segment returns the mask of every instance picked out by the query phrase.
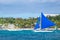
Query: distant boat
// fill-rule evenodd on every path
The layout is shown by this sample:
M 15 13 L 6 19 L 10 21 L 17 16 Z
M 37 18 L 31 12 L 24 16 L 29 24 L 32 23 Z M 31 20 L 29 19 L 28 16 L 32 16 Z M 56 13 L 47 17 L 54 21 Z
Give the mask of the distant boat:
M 44 13 L 41 13 L 41 16 L 39 16 L 36 23 L 34 28 L 34 32 L 53 32 L 53 30 L 48 30 L 50 31 L 46 30 L 42 30 L 49 27 L 55 26 L 55 23 L 54 23 L 46 17 L 42 14 Z

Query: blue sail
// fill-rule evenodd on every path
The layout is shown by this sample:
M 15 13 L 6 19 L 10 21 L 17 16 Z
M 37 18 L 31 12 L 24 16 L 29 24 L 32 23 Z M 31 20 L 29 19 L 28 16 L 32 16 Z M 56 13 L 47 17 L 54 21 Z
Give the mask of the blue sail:
M 34 29 L 40 28 L 40 16 L 39 18 L 38 16 L 37 21 L 35 25 L 35 28 Z
M 41 29 L 42 29 L 53 26 L 56 24 L 54 23 L 48 19 L 48 18 L 43 15 L 43 13 L 41 13 L 41 18 L 42 16 L 41 21 Z

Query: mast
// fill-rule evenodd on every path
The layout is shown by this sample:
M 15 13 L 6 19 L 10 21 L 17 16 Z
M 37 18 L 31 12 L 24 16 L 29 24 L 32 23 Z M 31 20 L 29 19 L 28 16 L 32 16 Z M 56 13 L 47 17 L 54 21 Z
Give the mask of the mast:
M 42 14 L 41 16 L 42 12 L 41 11 L 40 16 L 40 29 L 41 31 L 41 27 L 42 19 L 41 21 L 42 18 Z

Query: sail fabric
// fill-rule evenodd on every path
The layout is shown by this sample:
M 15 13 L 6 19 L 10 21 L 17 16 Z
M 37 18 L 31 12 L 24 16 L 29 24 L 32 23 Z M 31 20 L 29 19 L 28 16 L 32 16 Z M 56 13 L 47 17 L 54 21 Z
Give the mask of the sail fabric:
M 35 25 L 35 28 L 34 29 L 40 28 L 40 16 L 39 18 L 38 16 L 37 21 Z
M 48 18 L 43 15 L 43 13 L 41 13 L 41 18 L 42 16 L 41 21 L 41 29 L 42 29 L 53 26 L 56 24 L 54 23 L 48 19 Z
M 37 23 L 40 24 L 40 15 L 37 19 Z
M 36 29 L 40 28 L 39 24 L 37 22 L 34 29 Z

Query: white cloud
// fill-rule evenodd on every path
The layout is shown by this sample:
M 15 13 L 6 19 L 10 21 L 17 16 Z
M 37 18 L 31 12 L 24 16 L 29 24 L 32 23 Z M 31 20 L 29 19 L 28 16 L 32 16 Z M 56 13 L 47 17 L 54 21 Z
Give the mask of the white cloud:
M 60 15 L 60 14 L 45 14 L 45 16 L 55 16 Z

